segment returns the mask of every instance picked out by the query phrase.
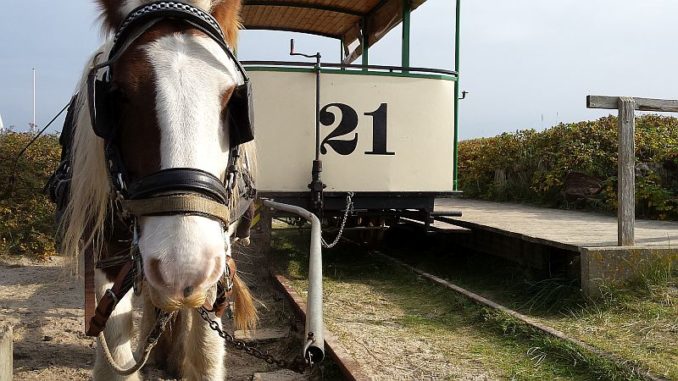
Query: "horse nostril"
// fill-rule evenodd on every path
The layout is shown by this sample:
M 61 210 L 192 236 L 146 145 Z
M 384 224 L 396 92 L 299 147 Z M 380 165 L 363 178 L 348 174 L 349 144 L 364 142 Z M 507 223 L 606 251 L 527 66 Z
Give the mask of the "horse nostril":
M 188 286 L 183 290 L 183 294 L 185 298 L 188 298 L 192 293 L 193 295 L 194 288 L 192 286 Z

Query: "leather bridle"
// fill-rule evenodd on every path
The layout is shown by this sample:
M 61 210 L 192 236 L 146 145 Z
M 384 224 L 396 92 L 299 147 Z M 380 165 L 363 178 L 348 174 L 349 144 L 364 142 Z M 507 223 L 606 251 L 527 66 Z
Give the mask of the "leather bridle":
M 105 157 L 112 186 L 112 198 L 117 222 L 134 235 L 130 254 L 120 258 L 107 259 L 111 263 L 110 267 L 121 267 L 114 284 L 99 301 L 95 312 L 93 306 L 93 298 L 86 295 L 86 330 L 88 336 L 97 336 L 104 328 L 107 320 L 119 300 L 135 285 L 142 272 L 137 245 L 137 218 L 143 216 L 166 215 L 200 215 L 221 221 L 225 230 L 234 221 L 241 217 L 256 196 L 256 191 L 248 173 L 238 173 L 238 162 L 240 158 L 239 145 L 253 140 L 253 123 L 251 87 L 248 75 L 231 50 L 217 21 L 209 14 L 191 5 L 177 1 L 158 1 L 138 7 L 122 22 L 117 30 L 112 47 L 106 61 L 93 66 L 88 77 L 88 100 L 92 125 L 95 133 L 104 140 Z M 112 67 L 135 41 L 157 23 L 168 20 L 188 25 L 199 30 L 218 44 L 232 61 L 242 76 L 243 82 L 236 87 L 227 107 L 230 141 L 230 156 L 225 177 L 222 181 L 212 174 L 196 168 L 174 168 L 162 170 L 130 182 L 120 153 L 119 128 Z M 228 257 L 227 269 L 217 291 L 217 300 L 211 309 L 221 316 L 227 303 L 226 297 L 231 291 L 235 274 L 235 263 Z M 92 269 L 90 278 L 86 268 L 86 289 L 93 289 L 93 253 L 87 252 L 85 261 Z M 231 210 L 235 196 L 240 199 L 238 210 Z M 105 260 L 98 263 L 97 268 L 106 267 Z M 108 69 L 100 77 L 99 72 L 104 69 Z
M 88 98 L 92 123 L 95 133 L 104 140 L 106 161 L 119 209 L 125 218 L 152 215 L 197 214 L 216 219 L 228 226 L 235 216 L 229 213 L 228 207 L 234 193 L 238 155 L 238 146 L 253 139 L 253 121 L 251 101 L 251 84 L 246 72 L 231 50 L 217 21 L 209 14 L 191 5 L 176 1 L 158 1 L 141 6 L 130 13 L 117 30 L 107 61 L 93 66 L 88 77 Z M 243 78 L 243 83 L 237 86 L 232 95 L 227 108 L 231 149 L 227 173 L 223 181 L 211 174 L 195 168 L 174 168 L 159 171 L 130 183 L 121 157 L 117 135 L 119 128 L 116 112 L 117 106 L 115 96 L 117 90 L 112 82 L 113 75 L 112 67 L 135 41 L 160 21 L 166 20 L 186 24 L 199 30 L 218 44 L 233 62 Z M 99 71 L 106 68 L 106 72 L 98 79 Z

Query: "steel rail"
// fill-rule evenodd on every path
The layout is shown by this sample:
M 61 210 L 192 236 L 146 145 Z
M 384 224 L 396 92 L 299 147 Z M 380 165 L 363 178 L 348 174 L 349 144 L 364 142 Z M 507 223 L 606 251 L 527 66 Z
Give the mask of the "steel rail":
M 324 332 L 326 349 L 330 358 L 336 363 L 345 379 L 349 381 L 368 381 L 372 379 L 363 369 L 358 361 L 354 359 L 344 347 L 340 344 L 338 339 L 329 331 L 326 328 Z M 301 296 L 292 288 L 291 283 L 286 277 L 271 270 L 270 274 L 273 281 L 280 291 L 283 292 L 286 298 L 292 306 L 295 313 L 299 318 L 306 319 L 306 306 Z
M 511 309 L 463 288 L 455 284 L 411 266 L 406 263 L 378 251 L 370 251 L 373 255 L 408 269 L 425 278 L 444 287 L 454 291 L 475 303 L 501 312 L 538 331 L 567 343 L 613 363 L 619 367 L 650 381 L 668 381 L 667 379 L 653 374 L 648 370 L 635 368 L 627 361 L 614 354 L 601 350 L 581 341 L 568 336 L 564 333 L 558 330 L 543 324 L 529 317 Z

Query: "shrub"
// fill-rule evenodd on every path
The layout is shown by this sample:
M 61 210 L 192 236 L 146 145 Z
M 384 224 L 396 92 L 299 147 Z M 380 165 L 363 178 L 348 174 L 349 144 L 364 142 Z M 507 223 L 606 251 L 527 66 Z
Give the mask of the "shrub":
M 40 137 L 25 153 L 14 168 L 15 158 L 35 135 L 25 133 L 10 133 L 0 134 L 0 216 L 0 253 L 14 255 L 27 255 L 35 257 L 47 257 L 55 254 L 54 238 L 55 234 L 54 207 L 43 193 L 43 188 L 52 171 L 57 167 L 60 157 L 60 148 L 57 137 L 53 135 Z
M 542 132 L 526 130 L 503 134 L 496 137 L 462 141 L 459 148 L 460 188 L 469 197 L 498 201 L 530 202 L 555 207 L 571 207 L 578 204 L 570 204 L 563 195 L 564 181 L 569 172 L 579 172 L 600 180 L 603 189 L 598 196 L 584 200 L 583 207 L 587 209 L 612 212 L 617 208 L 617 117 L 609 116 L 598 120 L 567 124 L 560 124 Z M 637 216 L 647 218 L 678 220 L 678 119 L 653 115 L 637 117 L 635 140 L 636 144 L 636 196 Z

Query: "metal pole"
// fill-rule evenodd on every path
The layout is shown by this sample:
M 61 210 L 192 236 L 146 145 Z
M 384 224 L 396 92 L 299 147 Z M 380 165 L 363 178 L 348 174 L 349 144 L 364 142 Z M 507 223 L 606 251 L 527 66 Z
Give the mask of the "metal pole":
M 35 132 L 35 131 L 37 127 L 36 120 L 36 69 L 34 68 L 32 69 L 33 73 L 33 116 L 31 128 L 31 132 Z
M 410 0 L 403 0 L 403 14 L 402 47 L 402 62 L 403 72 L 408 72 L 410 65 L 410 40 L 411 18 L 411 7 Z
M 343 65 L 344 63 L 344 43 L 342 39 L 340 37 L 339 42 L 340 42 L 339 46 L 340 48 L 339 63 Z M 345 69 L 342 65 L 341 70 L 345 70 Z
M 454 138 L 453 149 L 454 161 L 453 176 L 454 182 L 453 187 L 454 191 L 458 190 L 458 141 L 459 119 L 459 105 L 460 83 L 460 76 L 459 72 L 460 68 L 460 40 L 461 0 L 456 0 L 456 15 L 455 38 L 455 71 L 457 74 L 457 80 L 455 84 L 454 116 Z
M 362 29 L 362 40 L 361 42 L 363 50 L 362 53 L 362 62 L 363 70 L 366 71 L 368 70 L 367 67 L 369 64 L 369 40 L 367 19 L 363 18 L 361 22 L 362 26 L 361 31 Z
M 311 223 L 311 239 L 308 276 L 309 280 L 306 317 L 305 333 L 304 358 L 311 358 L 314 364 L 323 360 L 325 355 L 324 350 L 323 298 L 322 283 L 322 259 L 321 226 L 320 221 L 317 216 L 311 212 L 299 207 L 275 202 L 268 200 L 263 200 L 263 205 L 283 212 L 295 214 L 302 217 Z
M 635 125 L 635 113 L 636 103 L 633 97 L 620 97 L 618 102 L 619 112 L 619 137 L 618 160 L 618 246 L 630 246 L 634 245 L 635 201 L 635 145 L 634 141 Z
M 320 160 L 320 114 L 319 116 L 320 108 L 320 95 L 321 57 L 320 52 L 316 56 L 316 106 L 315 110 L 316 132 L 316 146 L 315 159 L 316 161 Z
M 290 42 L 290 56 L 302 56 L 308 58 L 316 58 L 316 63 L 315 68 L 316 78 L 315 131 L 315 157 L 312 166 L 312 181 L 308 186 L 311 192 L 313 206 L 316 211 L 318 216 L 322 218 L 323 206 L 323 191 L 325 187 L 321 180 L 322 166 L 322 162 L 320 158 L 320 95 L 321 73 L 322 69 L 321 62 L 322 57 L 319 51 L 315 55 L 311 55 L 300 53 L 296 53 L 294 47 L 294 38 Z
M 309 185 L 312 195 L 313 206 L 318 216 L 322 218 L 323 208 L 323 191 L 325 187 L 321 180 L 322 166 L 322 162 L 320 159 L 320 91 L 321 79 L 321 56 L 319 52 L 315 55 L 316 61 L 316 103 L 315 116 L 316 120 L 315 143 L 315 159 L 312 166 L 312 181 Z

